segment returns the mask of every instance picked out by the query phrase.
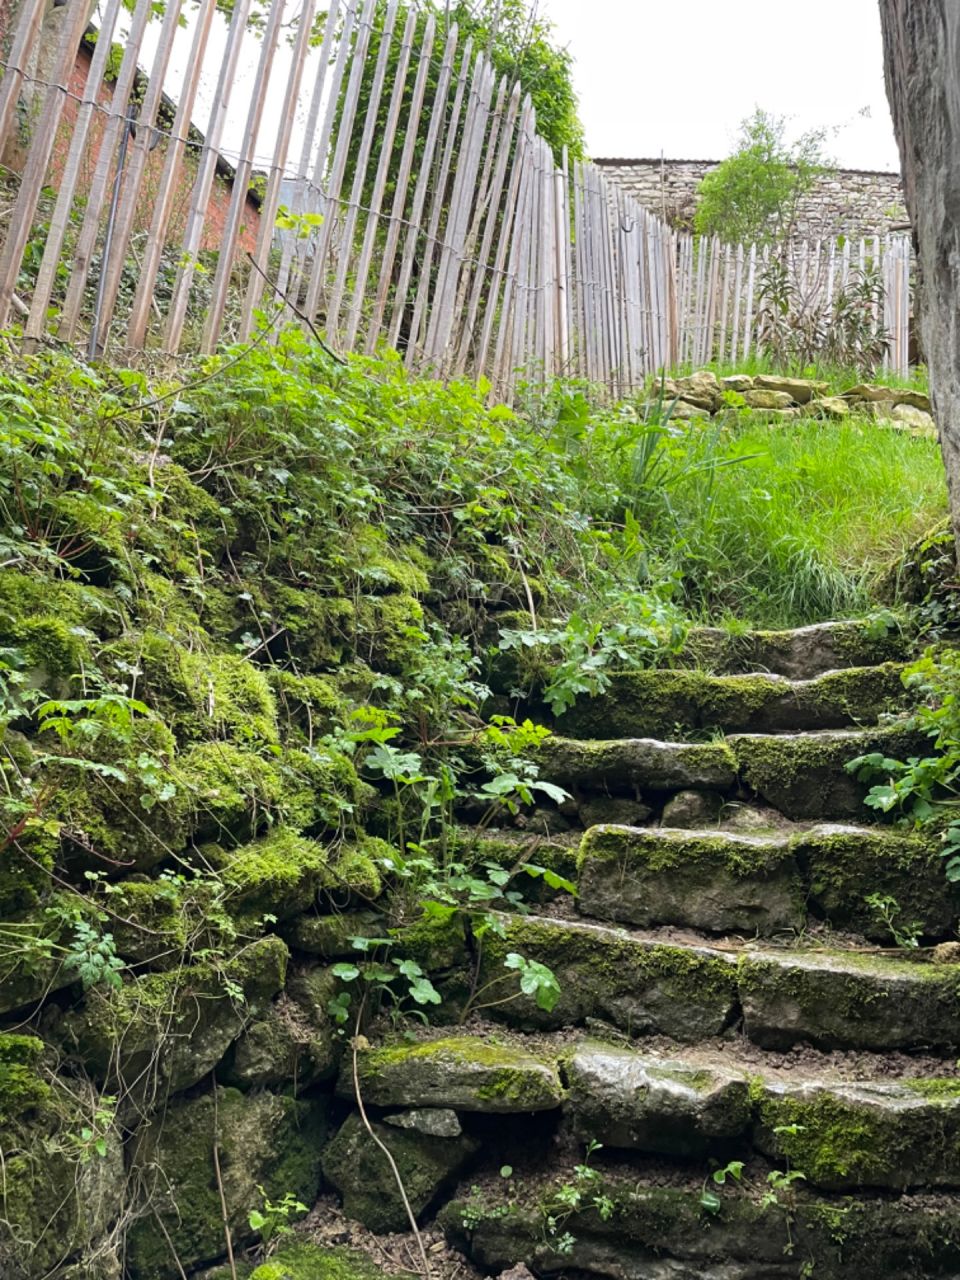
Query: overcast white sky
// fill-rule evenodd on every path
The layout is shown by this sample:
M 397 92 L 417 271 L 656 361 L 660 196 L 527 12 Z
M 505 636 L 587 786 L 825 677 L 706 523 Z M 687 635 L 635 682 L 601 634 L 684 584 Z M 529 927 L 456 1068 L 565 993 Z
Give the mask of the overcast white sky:
M 575 56 L 575 76 L 590 153 L 595 157 L 630 157 L 721 158 L 730 151 L 739 122 L 757 106 L 788 117 L 795 132 L 822 126 L 838 130 L 828 141 L 831 155 L 842 167 L 896 170 L 899 163 L 883 85 L 881 40 L 877 0 L 806 0 L 798 5 L 770 0 L 539 0 L 540 10 L 554 21 L 557 35 Z M 869 119 L 858 115 L 869 107 Z
M 829 128 L 828 155 L 842 167 L 897 170 L 899 163 L 883 85 L 881 42 L 877 0 L 807 0 L 799 7 L 777 0 L 537 0 L 540 12 L 554 21 L 557 39 L 571 50 L 589 152 L 593 157 L 723 158 L 732 148 L 740 121 L 757 107 L 788 118 L 792 135 L 817 127 Z M 222 146 L 223 154 L 234 160 L 242 145 L 245 114 L 258 54 L 257 42 L 250 39 L 241 60 Z M 279 103 L 290 60 L 289 42 L 279 48 L 256 154 L 258 168 L 269 163 Z M 218 18 L 211 38 L 195 119 L 204 130 L 217 74 L 223 54 L 226 24 Z M 192 22 L 178 32 L 167 87 L 176 99 L 188 59 Z M 302 92 L 292 154 L 297 155 L 308 95 Z M 153 23 L 144 47 L 147 66 L 154 50 L 159 23 Z M 304 81 L 312 82 L 315 50 Z M 299 0 L 286 0 L 291 13 L 299 11 Z

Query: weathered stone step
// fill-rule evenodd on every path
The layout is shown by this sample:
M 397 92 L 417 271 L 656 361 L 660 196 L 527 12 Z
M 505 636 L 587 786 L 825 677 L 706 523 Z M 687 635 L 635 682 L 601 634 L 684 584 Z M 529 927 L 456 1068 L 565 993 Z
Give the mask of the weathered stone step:
M 629 794 L 638 791 L 671 791 L 693 789 L 729 790 L 737 778 L 737 761 L 730 748 L 724 743 L 689 744 L 664 742 L 650 738 L 634 738 L 582 741 L 555 735 L 546 739 L 538 751 L 541 776 L 568 788 Z
M 583 740 L 551 735 L 539 749 L 540 775 L 574 792 L 641 797 L 688 790 L 731 794 L 738 781 L 790 819 L 844 819 L 869 816 L 862 803 L 870 786 L 854 777 L 845 767 L 855 757 L 875 751 L 900 759 L 929 750 L 929 740 L 902 721 L 869 729 L 828 730 L 791 734 L 735 734 L 723 741 L 704 743 L 665 742 L 650 738 Z
M 864 1186 L 892 1188 L 960 1186 L 960 1076 L 898 1080 L 882 1079 L 857 1082 L 804 1078 L 800 1070 L 785 1080 L 757 1075 L 755 1064 L 739 1063 L 735 1053 L 707 1058 L 666 1057 L 597 1041 L 586 1041 L 577 1046 L 565 1063 L 568 1088 L 563 1111 L 579 1138 L 601 1142 L 604 1147 L 701 1161 L 735 1152 L 747 1158 L 752 1151 L 802 1173 L 810 1184 L 832 1191 Z
M 929 739 L 901 723 L 887 727 L 859 730 L 830 730 L 782 736 L 766 734 L 732 734 L 726 741 L 736 758 L 741 782 L 786 816 L 794 820 L 824 818 L 843 819 L 867 816 L 862 803 L 870 786 L 858 779 L 845 768 L 852 759 L 875 751 L 900 759 L 929 751 Z
M 826 622 L 786 631 L 753 631 L 738 635 L 719 628 L 696 628 L 690 631 L 680 661 L 686 665 L 700 667 L 722 675 L 765 671 L 782 675 L 795 680 L 807 680 L 833 670 L 903 661 L 909 658 L 913 639 L 908 629 L 896 625 L 888 626 L 868 619 Z
M 681 925 L 711 933 L 746 931 L 764 936 L 803 928 L 810 914 L 889 945 L 893 940 L 889 928 L 865 900 L 877 893 L 897 899 L 895 926 L 918 926 L 926 938 L 941 939 L 953 934 L 960 911 L 960 890 L 945 881 L 937 842 L 879 827 L 868 828 L 839 824 L 822 824 L 812 827 L 756 835 L 733 832 L 608 825 L 593 827 L 582 839 L 578 870 L 579 909 L 590 917 L 640 926 Z
M 858 724 L 873 724 L 884 714 L 903 708 L 907 697 L 901 681 L 902 664 L 890 663 L 832 671 L 808 680 L 793 680 L 777 674 L 713 675 L 697 670 L 655 670 L 613 674 L 606 692 L 580 701 L 556 721 L 559 732 L 574 738 L 646 737 L 681 738 L 691 731 L 721 729 L 730 732 L 786 732 L 841 728 Z
M 508 1193 L 491 1177 L 479 1187 L 468 1182 L 438 1218 L 450 1241 L 491 1276 L 523 1262 L 539 1276 L 562 1275 L 614 1276 L 634 1280 L 799 1280 L 810 1275 L 818 1280 L 927 1280 L 960 1275 L 960 1201 L 950 1194 L 888 1198 L 815 1195 L 795 1183 L 769 1196 L 763 1173 L 718 1187 L 706 1182 L 715 1197 L 704 1204 L 704 1178 L 668 1181 L 661 1170 L 614 1170 L 604 1165 L 584 1189 L 575 1208 L 564 1202 L 564 1186 L 574 1184 L 572 1170 L 555 1176 L 517 1171 L 511 1184 L 523 1193 Z
M 503 966 L 509 952 L 550 967 L 559 982 L 561 996 L 550 1010 L 539 1008 L 534 995 L 517 994 L 490 1006 L 490 1015 L 523 1029 L 553 1029 L 584 1024 L 587 1019 L 599 1019 L 630 1035 L 661 1034 L 687 1044 L 742 1028 L 746 1037 L 763 1048 L 784 1049 L 805 1041 L 819 1048 L 882 1051 L 926 1049 L 948 1052 L 960 1045 L 960 968 L 866 952 L 741 946 L 533 915 L 501 918 L 504 929 L 484 935 L 480 983 L 500 983 L 496 996 L 507 995 Z

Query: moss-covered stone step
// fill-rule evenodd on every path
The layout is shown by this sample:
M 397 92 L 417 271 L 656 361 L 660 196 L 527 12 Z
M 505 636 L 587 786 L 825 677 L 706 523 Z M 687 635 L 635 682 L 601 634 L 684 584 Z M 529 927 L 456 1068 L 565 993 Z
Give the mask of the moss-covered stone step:
M 578 866 L 578 906 L 588 917 L 643 926 L 676 924 L 711 932 L 747 931 L 764 936 L 802 927 L 810 914 L 889 945 L 893 940 L 888 923 L 866 900 L 877 893 L 896 899 L 895 925 L 914 926 L 927 938 L 939 940 L 953 934 L 960 914 L 960 891 L 945 881 L 937 842 L 886 828 L 821 823 L 813 827 L 746 834 L 737 832 L 606 825 L 591 828 L 582 839 Z
M 861 1280 L 908 1280 L 955 1277 L 960 1269 L 960 1204 L 956 1196 L 930 1194 L 889 1198 L 816 1195 L 795 1184 L 768 1197 L 765 1178 L 737 1183 L 731 1178 L 704 1197 L 703 1177 L 666 1185 L 662 1170 L 650 1175 L 604 1168 L 575 1210 L 564 1204 L 564 1184 L 574 1184 L 572 1170 L 553 1176 L 516 1172 L 510 1184 L 468 1187 L 442 1210 L 439 1218 L 449 1239 L 487 1273 L 496 1274 L 522 1261 L 539 1276 L 560 1275 L 619 1276 L 661 1280 Z
M 436 1107 L 483 1113 L 527 1113 L 558 1108 L 564 1093 L 555 1064 L 512 1046 L 484 1043 L 473 1036 L 463 1035 L 413 1044 L 400 1043 L 359 1053 L 357 1062 L 360 1087 L 365 1102 L 382 1107 Z M 340 1074 L 336 1091 L 343 1097 L 354 1098 L 352 1061 Z
M 499 980 L 490 1015 L 525 1029 L 547 1029 L 583 1024 L 588 1019 L 600 1019 L 631 1035 L 662 1034 L 687 1044 L 734 1029 L 742 1020 L 743 1032 L 760 1047 L 783 1050 L 803 1041 L 822 1048 L 883 1050 L 930 1048 L 949 1053 L 960 1044 L 960 966 L 907 960 L 874 953 L 707 944 L 575 921 L 528 916 L 503 918 L 503 935 L 486 934 L 481 966 L 481 983 Z M 559 981 L 560 997 L 549 1011 L 539 1007 L 534 996 L 515 988 L 511 999 L 504 963 L 511 952 L 550 967 Z
M 808 680 L 829 671 L 906 660 L 910 655 L 913 638 L 909 627 L 880 620 L 865 619 L 821 623 L 785 631 L 752 631 L 740 634 L 718 628 L 695 628 L 690 631 L 680 660 L 685 665 L 702 667 L 720 675 L 766 671 L 797 680 Z
M 623 794 L 632 794 L 638 791 L 668 791 L 710 789 L 725 791 L 733 786 L 737 771 L 736 758 L 725 743 L 686 744 L 664 742 L 649 738 L 633 738 L 582 741 L 555 735 L 547 738 L 539 750 L 540 775 L 564 787 L 588 790 L 603 790 Z
M 851 1048 L 884 1051 L 927 1047 L 947 1052 L 960 1044 L 960 965 L 917 962 L 855 951 L 769 951 L 747 952 L 740 961 L 737 978 L 745 1035 L 764 1048 L 785 1049 L 804 1040 L 823 1048 Z
M 787 817 L 793 819 L 842 819 L 866 816 L 863 802 L 869 786 L 848 772 L 846 765 L 860 755 L 878 751 L 900 760 L 929 749 L 929 740 L 904 723 L 868 730 L 830 730 L 789 735 L 763 734 L 730 735 L 726 744 L 735 754 L 742 782 Z
M 801 1066 L 769 1078 L 733 1053 L 668 1057 L 588 1040 L 577 1047 L 564 1064 L 569 1088 L 563 1109 L 577 1137 L 616 1149 L 702 1160 L 734 1151 L 759 1153 L 804 1175 L 805 1181 L 829 1191 L 865 1186 L 892 1188 L 960 1186 L 960 1077 L 853 1081 L 805 1078 Z
M 682 737 L 691 730 L 723 729 L 729 732 L 794 732 L 875 723 L 882 714 L 901 708 L 907 696 L 901 682 L 902 664 L 889 663 L 832 671 L 808 680 L 794 680 L 771 674 L 712 675 L 699 670 L 656 670 L 613 674 L 608 690 L 593 698 L 580 700 L 557 721 L 558 730 L 567 736 L 585 738 L 615 737 Z
M 579 862 L 578 905 L 582 913 L 595 918 L 645 926 L 677 924 L 717 933 L 742 930 L 766 935 L 803 926 L 806 912 L 804 883 L 788 835 L 758 836 L 726 832 L 607 826 L 592 827 L 583 838 Z

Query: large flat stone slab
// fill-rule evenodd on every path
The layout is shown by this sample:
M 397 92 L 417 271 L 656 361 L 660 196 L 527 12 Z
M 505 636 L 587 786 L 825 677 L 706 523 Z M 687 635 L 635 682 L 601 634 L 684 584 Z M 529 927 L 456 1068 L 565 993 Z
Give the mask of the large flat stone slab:
M 534 916 L 502 916 L 503 935 L 492 932 L 485 934 L 480 978 L 481 984 L 497 981 L 490 998 L 503 1001 L 490 1007 L 489 1015 L 525 1029 L 546 1029 L 583 1024 L 586 1018 L 601 1018 L 629 1034 L 659 1033 L 687 1043 L 718 1034 L 729 1024 L 737 1009 L 736 954 L 705 947 L 674 945 L 605 926 Z M 546 965 L 553 971 L 560 985 L 560 998 L 549 1012 L 538 1007 L 534 998 L 520 993 L 518 979 L 503 967 L 507 955 L 512 952 Z
M 688 744 L 664 742 L 649 738 L 579 741 L 553 735 L 545 741 L 539 751 L 540 775 L 564 787 L 624 792 L 699 789 L 727 790 L 733 785 L 737 770 L 735 756 L 725 743 Z
M 739 962 L 738 985 L 747 1037 L 765 1048 L 784 1049 L 805 1041 L 822 1048 L 861 1049 L 877 1051 L 928 1048 L 950 1051 L 960 1045 L 960 968 L 850 952 L 771 951 L 746 953 Z
M 844 620 L 814 624 L 790 630 L 761 630 L 738 634 L 718 628 L 693 628 L 689 633 L 681 660 L 688 666 L 701 666 L 718 674 L 766 671 L 797 680 L 806 680 L 836 669 L 869 666 L 891 661 L 902 661 L 910 656 L 911 635 L 895 626 L 884 628 L 871 621 Z
M 917 926 L 923 937 L 940 941 L 954 936 L 960 912 L 960 888 L 945 882 L 938 841 L 890 828 L 833 823 L 751 834 L 710 828 L 636 827 L 610 823 L 592 828 L 582 837 L 579 861 L 579 910 L 589 917 L 647 928 L 658 925 L 681 925 L 713 933 L 744 932 L 767 936 L 802 927 L 810 915 L 887 945 L 894 941 L 888 924 L 866 899 L 877 893 L 897 900 L 896 924 Z
M 902 665 L 890 663 L 833 671 L 805 681 L 770 674 L 714 675 L 698 670 L 656 670 L 613 674 L 608 690 L 594 698 L 582 699 L 556 722 L 558 731 L 567 736 L 588 738 L 637 737 L 682 737 L 691 730 L 722 729 L 728 732 L 790 732 L 839 728 L 878 721 L 881 715 L 903 707 L 906 697 L 901 681 Z
M 380 1107 L 439 1107 L 471 1112 L 493 1113 L 534 1112 L 558 1108 L 564 1095 L 555 1062 L 548 1062 L 512 1046 L 487 1043 L 466 1035 L 412 1044 L 401 1043 L 364 1052 L 357 1057 L 361 1092 L 365 1101 Z M 347 1064 L 338 1081 L 337 1092 L 342 1096 L 353 1098 L 352 1064 Z
M 576 1133 L 586 1141 L 595 1140 L 608 1147 L 701 1159 L 710 1151 L 745 1134 L 751 1122 L 752 1108 L 747 1074 L 693 1066 L 598 1042 L 586 1042 L 577 1048 L 565 1067 L 569 1089 L 564 1108 Z
M 717 1189 L 719 1209 L 712 1214 L 703 1209 L 700 1185 L 666 1186 L 633 1170 L 604 1170 L 602 1192 L 614 1209 L 604 1219 L 589 1202 L 563 1217 L 562 1232 L 571 1238 L 567 1251 L 559 1251 L 545 1226 L 543 1205 L 554 1204 L 561 1179 L 542 1174 L 523 1175 L 526 1197 L 517 1203 L 489 1184 L 447 1204 L 439 1217 L 448 1238 L 488 1274 L 495 1275 L 522 1262 L 540 1276 L 586 1275 L 625 1280 L 796 1280 L 805 1275 L 821 1280 L 955 1280 L 960 1264 L 960 1205 L 956 1196 L 929 1194 L 912 1199 L 797 1194 L 786 1203 L 764 1203 L 754 1187 L 729 1183 Z
M 804 1041 L 819 1048 L 882 1051 L 927 1049 L 949 1054 L 960 1046 L 960 966 L 907 960 L 859 951 L 749 947 L 694 942 L 581 922 L 532 916 L 500 918 L 504 932 L 485 934 L 480 983 L 499 980 L 489 1015 L 528 1030 L 583 1025 L 587 1019 L 602 1019 L 630 1035 L 663 1034 L 687 1045 L 735 1028 L 741 1016 L 744 1035 L 763 1048 L 782 1050 Z M 503 966 L 511 951 L 550 967 L 560 984 L 560 997 L 551 1010 L 541 1010 Z
M 920 1079 L 901 1082 L 766 1084 L 757 1106 L 758 1121 L 754 1136 L 754 1147 L 774 1160 L 803 1171 L 808 1181 L 825 1189 L 840 1190 L 863 1186 L 894 1188 L 960 1186 L 960 1079 Z
M 589 916 L 641 926 L 677 924 L 717 933 L 737 931 L 766 935 L 802 926 L 806 916 L 804 884 L 788 835 L 759 836 L 710 831 L 602 826 L 590 829 L 582 840 L 578 886 L 580 911 Z
M 930 745 L 924 737 L 903 727 L 893 726 L 871 730 L 837 730 L 787 735 L 765 734 L 734 734 L 727 740 L 737 759 L 742 780 L 767 802 L 791 819 L 842 819 L 868 816 L 863 804 L 869 786 L 852 775 L 845 766 L 857 756 L 877 751 L 902 760 Z

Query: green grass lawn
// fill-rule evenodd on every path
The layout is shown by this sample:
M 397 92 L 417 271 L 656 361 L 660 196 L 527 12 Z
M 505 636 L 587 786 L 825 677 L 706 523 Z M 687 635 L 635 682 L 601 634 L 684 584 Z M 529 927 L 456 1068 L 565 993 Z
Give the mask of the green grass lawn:
M 691 471 L 674 481 L 657 512 L 655 540 L 662 554 L 679 569 L 690 605 L 700 616 L 734 615 L 760 625 L 789 626 L 861 612 L 872 605 L 871 581 L 877 572 L 946 514 L 946 487 L 937 442 L 860 419 L 837 423 L 799 419 L 783 425 L 755 423 L 747 415 L 735 420 L 711 444 L 708 432 L 689 431 L 684 448 L 689 460 L 710 452 L 720 461 L 743 458 L 736 464 Z

